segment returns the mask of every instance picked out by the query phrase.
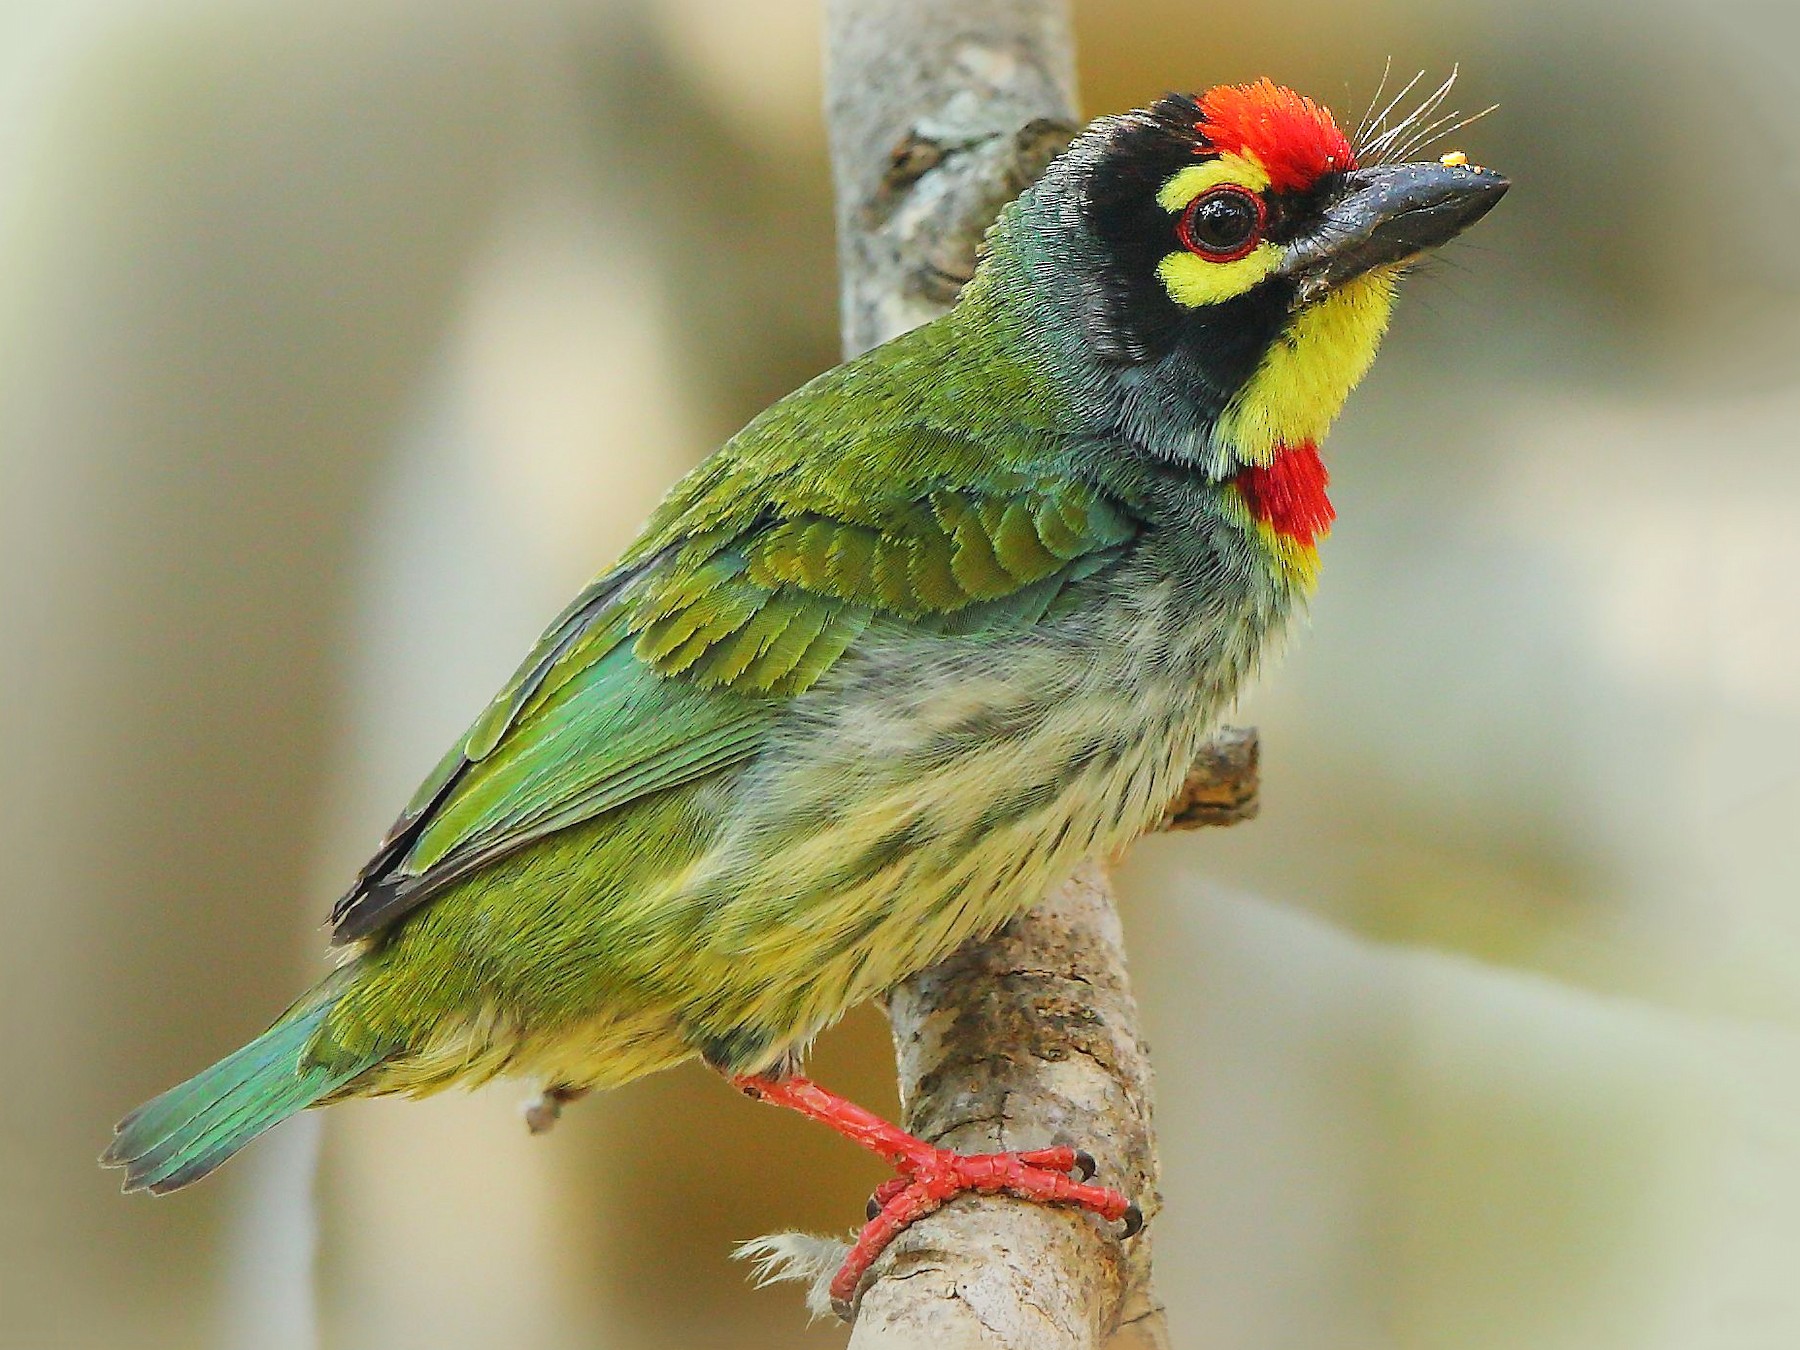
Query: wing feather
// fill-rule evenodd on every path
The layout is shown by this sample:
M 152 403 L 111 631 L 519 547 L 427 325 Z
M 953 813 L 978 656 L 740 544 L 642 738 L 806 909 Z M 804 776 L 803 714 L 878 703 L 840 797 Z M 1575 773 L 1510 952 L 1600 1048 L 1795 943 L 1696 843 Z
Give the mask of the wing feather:
M 915 483 L 886 498 L 840 502 L 813 480 L 787 485 L 778 476 L 755 502 L 723 502 L 687 483 L 622 567 L 594 582 L 548 629 L 515 675 L 423 785 L 332 916 L 340 943 L 376 933 L 464 876 L 532 842 L 647 796 L 741 764 L 759 753 L 786 700 L 814 687 L 874 624 L 947 634 L 1026 628 L 1041 621 L 1066 587 L 1116 558 L 1138 529 L 1130 511 L 1079 481 L 994 472 L 979 482 Z M 695 472 L 713 493 L 742 491 L 742 477 L 714 465 Z M 946 434 L 933 430 L 926 443 L 937 454 Z M 903 428 L 897 453 L 914 465 Z M 953 462 L 980 463 L 964 444 Z

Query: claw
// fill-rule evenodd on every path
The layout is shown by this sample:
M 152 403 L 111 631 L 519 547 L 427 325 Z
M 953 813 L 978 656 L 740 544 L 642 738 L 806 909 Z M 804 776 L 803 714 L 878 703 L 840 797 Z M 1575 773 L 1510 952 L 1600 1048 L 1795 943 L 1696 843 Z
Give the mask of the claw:
M 866 1210 L 869 1220 L 876 1218 L 889 1203 L 910 1185 L 909 1177 L 899 1176 L 885 1181 L 878 1185 L 870 1197 Z
M 876 1188 L 868 1204 L 869 1221 L 850 1248 L 828 1289 L 833 1309 L 847 1321 L 852 1319 L 861 1282 L 880 1253 L 907 1227 L 962 1194 L 1007 1195 L 1037 1203 L 1081 1209 L 1124 1225 L 1123 1237 L 1135 1236 L 1145 1226 L 1141 1209 L 1117 1191 L 1085 1184 L 1097 1171 L 1093 1155 L 1065 1143 L 1023 1152 L 963 1155 L 933 1145 L 796 1075 L 781 1079 L 743 1077 L 733 1081 L 749 1095 L 794 1109 L 824 1123 L 890 1162 L 900 1174 Z
M 1082 1208 L 1125 1223 L 1125 1237 L 1137 1233 L 1144 1226 L 1140 1208 L 1117 1193 L 1071 1180 L 1069 1173 L 1091 1174 L 1093 1162 L 1068 1147 L 1022 1154 L 961 1155 L 927 1146 L 901 1163 L 903 1173 L 878 1187 L 868 1205 L 869 1219 L 832 1281 L 829 1292 L 841 1314 L 852 1309 L 863 1279 L 873 1261 L 905 1227 L 963 1193 L 1006 1194 L 1041 1203 Z
M 1141 1232 L 1144 1226 L 1144 1218 L 1141 1208 L 1135 1203 L 1131 1203 L 1127 1207 L 1121 1219 L 1122 1227 L 1119 1237 L 1121 1241 L 1131 1239 Z

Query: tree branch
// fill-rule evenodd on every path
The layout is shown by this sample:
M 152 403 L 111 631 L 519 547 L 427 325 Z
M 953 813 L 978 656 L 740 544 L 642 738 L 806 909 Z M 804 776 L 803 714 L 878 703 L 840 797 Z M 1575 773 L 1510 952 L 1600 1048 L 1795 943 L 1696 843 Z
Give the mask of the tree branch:
M 943 312 L 973 269 L 978 242 L 1000 207 L 1034 179 L 1075 132 L 1073 50 L 1067 0 L 830 0 L 827 13 L 829 127 L 836 188 L 845 347 L 850 356 Z M 908 1129 L 962 1151 L 992 1151 L 1072 1142 L 1094 1154 L 1100 1182 L 1126 1190 L 1152 1218 L 1158 1203 L 1150 1071 L 1127 975 L 1118 913 L 1104 867 L 1093 861 L 1022 919 L 896 987 L 888 1000 Z M 1123 1244 L 1092 1217 L 998 1197 L 965 1197 L 907 1229 L 876 1264 L 860 1295 L 850 1349 L 1006 1347 L 1048 1350 L 1156 1350 L 1169 1342 L 1152 1284 L 1149 1231 Z M 1174 828 L 1233 823 L 1256 811 L 1255 732 L 1225 731 L 1208 747 L 1166 823 Z M 775 1263 L 829 1273 L 838 1249 L 806 1251 L 798 1240 L 776 1239 L 757 1248 Z
M 827 119 L 835 188 L 841 288 L 841 319 L 846 355 L 850 357 L 943 313 L 973 270 L 977 247 L 1000 208 L 1030 184 L 1076 132 L 1073 45 L 1067 0 L 829 0 L 827 7 Z

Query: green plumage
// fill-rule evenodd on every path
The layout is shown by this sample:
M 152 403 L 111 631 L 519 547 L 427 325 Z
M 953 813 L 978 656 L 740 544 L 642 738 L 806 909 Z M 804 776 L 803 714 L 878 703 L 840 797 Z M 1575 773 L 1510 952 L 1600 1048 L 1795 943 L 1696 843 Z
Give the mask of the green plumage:
M 990 276 L 953 315 L 825 375 L 769 410 L 674 490 L 628 555 L 566 611 L 420 792 L 336 915 L 339 938 L 362 944 L 326 999 L 313 1000 L 249 1046 L 128 1118 L 109 1158 L 127 1164 L 129 1184 L 167 1190 L 196 1178 L 282 1116 L 336 1094 L 427 1091 L 508 1071 L 571 1087 L 608 1086 L 698 1054 L 732 1069 L 762 1068 L 802 1045 L 850 1005 L 1013 912 L 1060 867 L 1110 838 L 1116 822 L 1046 808 L 1107 795 L 1081 759 L 1107 698 L 1045 624 L 1060 604 L 1073 648 L 1095 645 L 1115 574 L 1146 526 L 1129 481 L 1079 473 L 1068 402 L 1015 333 L 1019 318 Z M 907 682 L 938 709 L 889 706 Z M 1011 726 L 1013 760 L 988 753 Z M 1032 848 L 1032 836 L 1056 830 L 1061 849 Z
M 200 1179 L 256 1137 L 295 1112 L 315 1104 L 374 1063 L 381 1053 L 372 1047 L 355 1056 L 321 1060 L 313 1052 L 335 998 L 350 979 L 342 974 L 326 981 L 255 1040 L 194 1077 L 156 1097 L 122 1120 L 103 1161 L 126 1169 L 125 1190 L 173 1191 Z
M 425 1092 L 513 1072 L 565 1090 L 612 1086 L 696 1055 L 729 1072 L 760 1072 L 787 1061 L 848 1008 L 1019 913 L 1081 858 L 1117 850 L 1162 813 L 1205 734 L 1311 581 L 1310 553 L 1252 517 L 1234 480 L 1243 464 L 1221 427 L 1321 428 L 1365 369 L 1386 318 L 1388 280 L 1296 310 L 1297 283 L 1272 273 L 1193 311 L 1158 279 L 1157 261 L 1179 242 L 1156 187 L 1194 162 L 1185 106 L 1096 125 L 998 224 L 988 257 L 953 312 L 823 376 L 771 407 L 674 488 L 631 549 L 558 617 L 509 682 L 422 785 L 331 918 L 349 959 L 259 1039 L 126 1118 L 108 1156 L 137 1188 L 184 1186 L 289 1113 L 343 1096 Z

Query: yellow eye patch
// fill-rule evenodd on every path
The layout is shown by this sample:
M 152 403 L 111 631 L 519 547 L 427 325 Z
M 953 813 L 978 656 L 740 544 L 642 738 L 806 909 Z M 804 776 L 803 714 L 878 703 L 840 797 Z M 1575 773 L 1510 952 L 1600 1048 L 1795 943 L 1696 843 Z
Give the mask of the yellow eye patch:
M 1179 304 L 1191 308 L 1219 303 L 1244 293 L 1265 279 L 1281 261 L 1282 250 L 1273 244 L 1262 243 L 1244 257 L 1231 262 L 1213 262 L 1185 250 L 1169 253 L 1158 263 L 1157 274 L 1171 298 Z
M 1223 185 L 1236 185 L 1258 194 L 1266 193 L 1272 184 L 1268 174 L 1254 159 L 1227 153 L 1217 158 L 1183 168 L 1166 180 L 1157 195 L 1158 204 L 1172 214 L 1177 214 L 1202 193 Z
M 1196 308 L 1219 303 L 1244 293 L 1265 279 L 1279 262 L 1282 251 L 1265 242 L 1241 258 L 1226 262 L 1212 261 L 1184 249 L 1164 256 L 1156 270 L 1171 299 L 1187 308 Z M 1228 154 L 1181 169 L 1167 180 L 1157 194 L 1157 203 L 1172 214 L 1178 215 L 1200 196 L 1219 187 L 1232 186 L 1262 195 L 1272 183 L 1264 168 L 1251 157 Z

